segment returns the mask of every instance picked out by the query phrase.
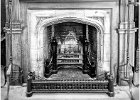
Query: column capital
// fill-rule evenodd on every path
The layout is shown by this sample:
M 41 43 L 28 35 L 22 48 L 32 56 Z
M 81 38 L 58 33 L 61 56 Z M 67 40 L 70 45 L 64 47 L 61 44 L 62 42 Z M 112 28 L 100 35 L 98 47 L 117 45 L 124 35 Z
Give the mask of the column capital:
M 118 29 L 117 30 L 118 33 L 128 33 L 129 30 L 129 33 L 135 33 L 136 32 L 138 28 L 135 28 L 135 22 L 128 22 L 130 23 L 126 22 L 121 22 Z M 128 30 L 128 23 L 130 25 Z
M 130 27 L 129 25 L 130 28 L 135 28 L 135 22 L 126 22 L 122 22 L 119 24 L 119 28 L 122 29 L 127 29 L 128 27 L 128 23 L 129 23 Z
M 22 33 L 21 23 L 17 22 L 13 22 L 12 25 L 12 34 L 18 34 Z M 10 28 L 9 23 L 6 22 L 4 29 L 4 31 L 8 34 L 10 34 Z
M 119 34 L 124 33 L 124 34 L 127 33 L 129 30 L 129 33 L 135 33 L 136 32 L 138 28 L 135 28 L 131 29 L 127 30 L 129 29 L 117 29 L 118 33 L 121 33 Z

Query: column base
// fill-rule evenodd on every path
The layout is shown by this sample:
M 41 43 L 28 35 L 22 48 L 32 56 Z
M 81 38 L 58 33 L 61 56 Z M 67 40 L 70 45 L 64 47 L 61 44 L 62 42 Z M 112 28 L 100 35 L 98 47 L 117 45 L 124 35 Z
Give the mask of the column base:
M 44 76 L 47 78 L 52 74 L 45 74 Z
M 123 80 L 121 80 L 119 85 L 122 86 L 128 86 L 128 82 Z
M 27 97 L 31 97 L 33 93 L 32 94 L 32 90 L 31 92 L 26 92 L 26 95 Z
M 89 76 L 93 78 L 96 77 L 96 74 L 93 74 L 89 73 Z
M 108 92 L 108 96 L 110 97 L 114 97 L 114 92 Z
M 52 70 L 51 72 L 52 74 L 56 74 L 57 72 L 57 70 Z
M 89 70 L 83 70 L 83 74 L 85 74 L 89 73 Z

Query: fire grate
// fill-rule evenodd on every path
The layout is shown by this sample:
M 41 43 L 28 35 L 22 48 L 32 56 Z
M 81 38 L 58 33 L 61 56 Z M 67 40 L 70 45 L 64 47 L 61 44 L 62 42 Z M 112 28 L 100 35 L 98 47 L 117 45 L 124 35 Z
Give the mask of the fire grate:
M 58 93 L 65 92 L 67 93 L 72 92 L 70 93 L 76 92 L 80 93 L 81 92 L 106 92 L 107 94 L 108 90 L 108 82 L 107 80 L 103 81 L 99 81 L 85 80 L 53 80 L 49 81 L 51 80 L 47 81 L 48 80 L 40 81 L 34 81 L 36 80 L 32 81 L 32 92 L 43 92 L 48 93 L 52 92 L 55 93 L 53 92 L 57 93 L 58 91 Z
M 45 79 L 35 80 L 34 75 L 31 71 L 28 76 L 27 85 L 27 91 L 26 96 L 28 97 L 32 96 L 33 93 L 76 93 L 74 92 L 79 93 L 106 93 L 111 97 L 115 96 L 114 95 L 114 93 L 113 78 L 110 74 L 106 80 L 96 80 L 98 79 L 92 80 L 79 80 L 81 79 L 77 80 L 72 79 L 70 80 L 59 80 L 61 79 L 57 80 L 56 79 L 54 80 L 49 80 Z

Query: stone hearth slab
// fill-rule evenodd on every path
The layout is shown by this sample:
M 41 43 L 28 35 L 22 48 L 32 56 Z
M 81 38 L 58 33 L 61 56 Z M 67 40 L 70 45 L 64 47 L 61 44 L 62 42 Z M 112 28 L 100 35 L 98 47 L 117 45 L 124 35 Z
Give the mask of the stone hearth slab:
M 68 67 L 63 68 L 58 70 L 57 74 L 53 74 L 47 79 L 50 80 L 93 80 L 88 74 L 84 74 L 81 72 L 83 71 L 77 68 L 71 67 L 66 66 Z

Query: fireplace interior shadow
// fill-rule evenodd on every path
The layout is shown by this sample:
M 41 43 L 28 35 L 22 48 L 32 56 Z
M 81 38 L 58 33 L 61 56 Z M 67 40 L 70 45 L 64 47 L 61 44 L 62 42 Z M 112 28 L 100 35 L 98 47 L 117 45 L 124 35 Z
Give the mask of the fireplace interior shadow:
M 84 75 L 82 71 L 84 63 L 83 58 L 84 57 L 83 54 L 83 39 L 86 38 L 89 42 L 87 55 L 91 64 L 91 67 L 96 71 L 90 71 L 95 73 L 93 74 L 96 75 L 97 65 L 97 30 L 95 27 L 88 25 L 88 30 L 86 29 L 86 25 L 84 24 L 72 22 L 66 22 L 62 23 L 56 24 L 54 26 L 54 36 L 57 42 L 57 73 L 53 74 L 48 77 L 48 80 L 59 80 L 63 79 L 74 80 L 83 80 L 94 79 L 92 78 L 94 77 L 87 73 L 85 74 Z M 51 41 L 52 33 L 51 29 L 53 28 L 50 26 L 48 27 L 47 28 L 47 33 L 50 40 L 48 41 Z M 49 55 L 47 59 L 48 61 L 48 63 L 46 65 L 48 65 L 50 60 L 51 56 L 51 54 L 46 54 Z M 88 70 L 91 70 L 91 68 L 87 67 L 88 68 L 89 68 Z M 51 52 L 51 48 L 50 48 L 50 52 Z M 88 34 L 85 33 L 88 32 Z M 48 44 L 48 47 L 51 47 L 49 46 Z M 47 43 L 49 44 L 49 42 Z M 46 67 L 48 66 L 44 66 Z M 87 35 L 84 35 L 85 34 Z

